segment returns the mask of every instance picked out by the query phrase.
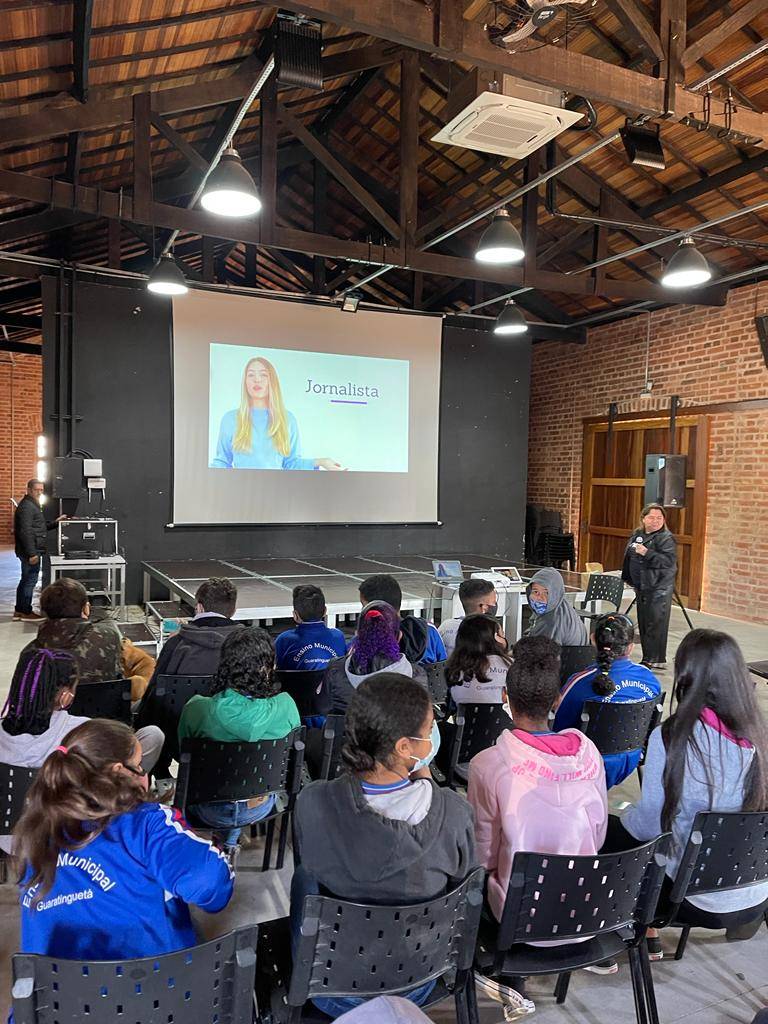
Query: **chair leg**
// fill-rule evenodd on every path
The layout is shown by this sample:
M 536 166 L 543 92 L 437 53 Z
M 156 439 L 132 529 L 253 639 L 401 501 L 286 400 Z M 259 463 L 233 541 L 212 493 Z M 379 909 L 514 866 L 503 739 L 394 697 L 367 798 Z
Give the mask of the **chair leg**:
M 286 812 L 281 815 L 279 842 L 278 843 L 278 854 L 276 868 L 281 869 L 284 864 L 285 855 L 287 844 L 288 835 L 290 828 L 290 813 Z
M 474 972 L 470 969 L 468 976 L 464 997 L 466 1001 L 469 1024 L 479 1024 L 479 1013 L 475 983 Z
M 639 949 L 639 955 L 643 978 L 645 996 L 650 1024 L 659 1024 L 658 1008 L 657 1007 L 653 977 L 648 951 L 646 939 L 644 938 Z
M 264 854 L 262 866 L 262 871 L 267 871 L 270 867 L 271 855 L 275 826 L 275 817 L 269 819 L 266 829 L 266 837 Z
M 468 986 L 465 977 L 464 982 L 458 979 L 454 993 L 456 1017 L 457 1024 L 471 1024 L 470 1019 L 470 1010 L 467 990 Z
M 637 769 L 639 780 L 641 786 L 642 788 L 643 778 L 643 766 L 639 764 Z
M 674 958 L 677 962 L 682 959 L 684 954 L 691 928 L 690 926 L 684 926 L 675 953 Z
M 628 955 L 633 991 L 636 1019 L 637 1024 L 648 1024 L 648 1020 L 644 995 L 644 981 L 637 947 L 631 946 L 628 949 Z
M 558 976 L 554 993 L 558 1004 L 563 1004 L 566 999 L 571 977 L 571 972 L 565 972 L 558 975 Z

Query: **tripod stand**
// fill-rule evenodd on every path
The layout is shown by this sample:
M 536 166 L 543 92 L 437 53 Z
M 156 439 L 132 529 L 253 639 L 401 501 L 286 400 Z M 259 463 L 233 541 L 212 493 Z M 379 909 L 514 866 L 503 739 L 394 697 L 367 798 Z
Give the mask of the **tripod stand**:
M 673 595 L 684 616 L 690 632 L 694 629 L 693 625 L 688 614 L 687 610 L 683 604 L 677 590 L 673 587 Z M 630 612 L 636 603 L 638 598 L 635 596 L 627 609 L 625 614 L 629 615 Z

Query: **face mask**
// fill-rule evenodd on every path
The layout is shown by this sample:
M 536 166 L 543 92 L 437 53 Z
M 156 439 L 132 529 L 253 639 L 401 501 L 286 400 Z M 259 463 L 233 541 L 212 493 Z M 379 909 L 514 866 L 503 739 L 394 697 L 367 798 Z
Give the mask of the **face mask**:
M 489 606 L 488 605 L 484 614 L 487 616 L 494 618 L 497 616 L 498 607 L 497 603 Z
M 433 721 L 431 733 L 429 740 L 430 742 L 430 752 L 424 757 L 418 760 L 414 755 L 410 755 L 416 762 L 414 766 L 410 769 L 410 773 L 416 772 L 420 769 L 428 766 L 434 759 L 440 747 L 440 735 L 437 722 Z M 423 742 L 427 738 L 419 737 L 408 737 L 409 739 Z
M 547 608 L 547 603 L 537 600 L 529 599 L 529 605 L 534 612 L 540 615 L 545 613 Z

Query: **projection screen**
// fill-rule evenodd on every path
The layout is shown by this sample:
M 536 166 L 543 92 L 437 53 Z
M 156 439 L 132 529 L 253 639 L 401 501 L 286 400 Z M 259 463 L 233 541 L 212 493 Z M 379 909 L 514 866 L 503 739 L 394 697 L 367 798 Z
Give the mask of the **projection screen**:
M 173 300 L 173 382 L 174 466 L 173 516 L 175 525 L 208 524 L 392 523 L 437 522 L 437 500 L 441 318 L 363 309 L 351 314 L 334 306 L 198 291 Z

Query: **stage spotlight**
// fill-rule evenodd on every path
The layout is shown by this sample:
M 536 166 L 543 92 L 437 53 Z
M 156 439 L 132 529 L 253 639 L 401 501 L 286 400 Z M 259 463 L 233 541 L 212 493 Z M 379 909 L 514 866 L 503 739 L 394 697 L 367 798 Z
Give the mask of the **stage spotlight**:
M 657 170 L 664 170 L 666 166 L 665 155 L 661 144 L 658 126 L 651 128 L 636 126 L 628 123 L 621 130 L 621 138 L 631 165 L 646 167 Z
M 220 161 L 207 179 L 199 204 L 207 211 L 224 217 L 244 217 L 254 215 L 260 211 L 262 204 L 258 196 L 255 184 L 252 177 L 242 163 L 238 152 L 233 148 L 228 148 L 223 154 Z
M 153 293 L 167 296 L 182 295 L 188 293 L 188 287 L 183 273 L 170 253 L 165 253 L 158 261 L 149 276 L 146 288 Z
M 350 312 L 355 313 L 359 306 L 362 297 L 360 292 L 356 291 L 350 291 L 345 294 L 342 299 L 341 310 L 345 312 Z
M 496 212 L 491 223 L 482 235 L 475 254 L 475 259 L 481 262 L 497 264 L 510 264 L 519 262 L 524 259 L 525 253 L 520 233 L 511 221 L 507 209 L 502 209 Z
M 501 336 L 519 335 L 528 332 L 528 324 L 521 310 L 511 298 L 503 308 L 497 319 L 493 328 L 493 334 Z
M 692 237 L 686 236 L 681 241 L 679 247 L 668 263 L 661 278 L 662 285 L 669 288 L 683 288 L 701 285 L 711 280 L 712 272 L 706 259 L 698 250 Z

